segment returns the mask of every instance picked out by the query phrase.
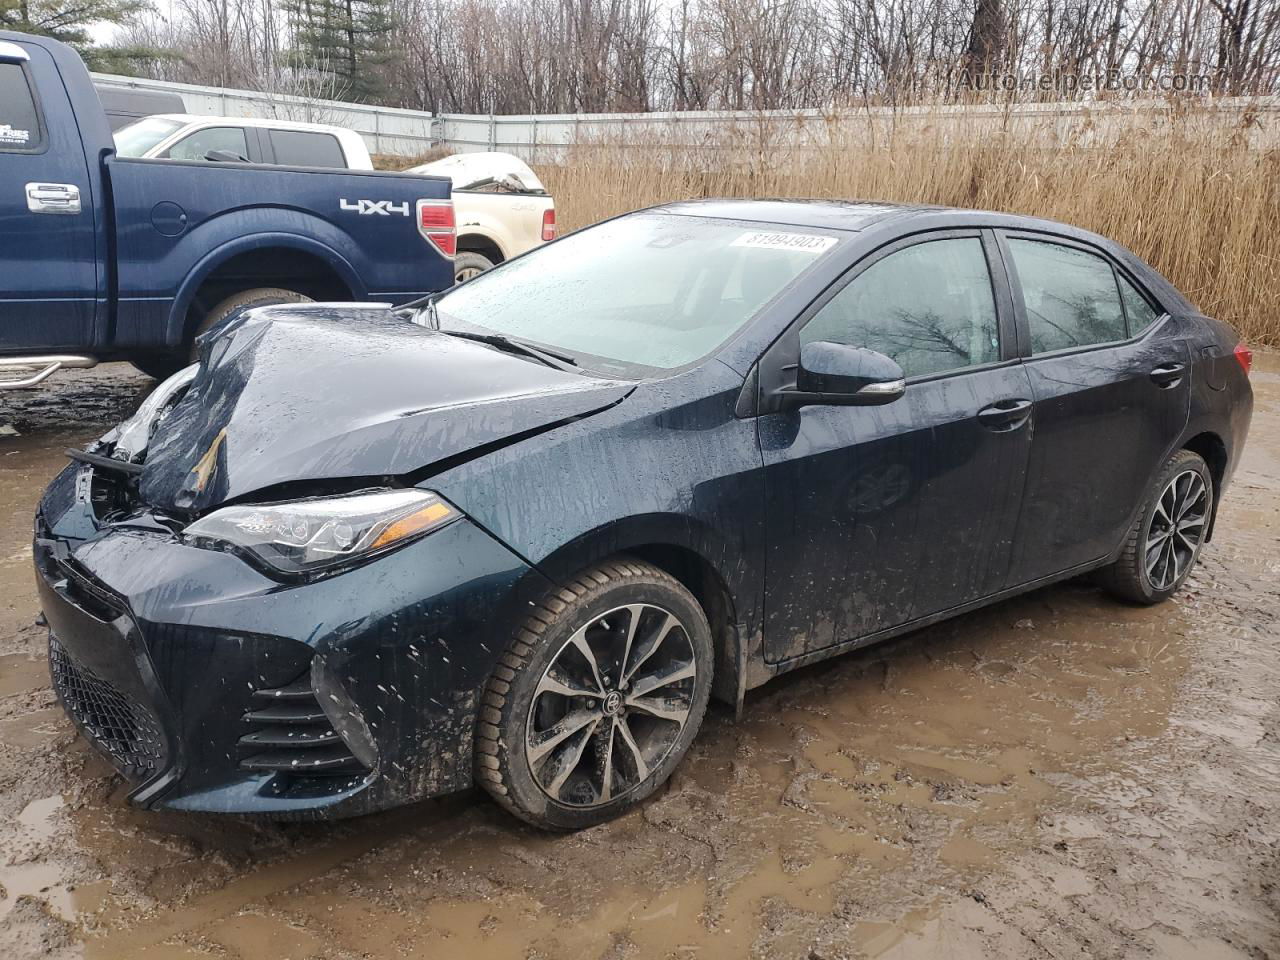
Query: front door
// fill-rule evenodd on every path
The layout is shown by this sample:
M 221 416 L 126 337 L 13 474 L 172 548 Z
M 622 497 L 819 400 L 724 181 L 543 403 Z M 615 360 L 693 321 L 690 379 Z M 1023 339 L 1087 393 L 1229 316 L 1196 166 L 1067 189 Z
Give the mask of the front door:
M 805 341 L 830 340 L 873 349 L 895 358 L 908 378 L 904 396 L 884 406 L 811 406 L 759 418 L 767 491 L 767 541 L 765 643 L 768 660 L 778 662 L 858 639 L 995 592 L 1004 584 L 1030 443 L 1031 390 L 1012 343 L 1012 319 L 1007 284 L 989 268 L 998 258 L 993 235 L 978 230 L 928 234 L 892 245 L 855 267 L 848 282 L 817 304 L 795 338 L 784 337 L 774 349 L 797 350 Z
M 0 309 L 0 354 L 52 350 L 84 350 L 93 346 L 98 305 L 99 277 L 95 248 L 95 213 L 85 156 L 76 124 L 69 118 L 69 104 L 53 59 L 41 46 L 4 41 L 0 45 Z M 62 123 L 48 123 L 47 115 L 62 116 Z
M 1177 326 L 1147 294 L 1096 250 L 1046 235 L 1007 233 L 1002 239 L 1014 284 L 1018 318 L 1031 355 L 1025 362 L 1034 399 L 1034 437 L 1009 586 L 1029 583 L 1105 557 L 1118 547 L 1137 509 L 1189 418 L 1190 359 L 1186 342 L 1177 335 Z

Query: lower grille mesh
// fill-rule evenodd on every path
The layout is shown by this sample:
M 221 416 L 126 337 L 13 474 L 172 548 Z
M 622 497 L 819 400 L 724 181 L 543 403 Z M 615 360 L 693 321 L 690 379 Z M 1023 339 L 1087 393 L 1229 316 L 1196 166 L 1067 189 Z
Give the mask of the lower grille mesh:
M 165 745 L 159 722 L 144 705 L 131 701 L 112 685 L 75 661 L 52 635 L 50 641 L 50 666 L 55 690 L 73 719 L 86 735 L 109 756 L 123 775 L 134 781 L 149 779 L 162 769 L 165 757 Z

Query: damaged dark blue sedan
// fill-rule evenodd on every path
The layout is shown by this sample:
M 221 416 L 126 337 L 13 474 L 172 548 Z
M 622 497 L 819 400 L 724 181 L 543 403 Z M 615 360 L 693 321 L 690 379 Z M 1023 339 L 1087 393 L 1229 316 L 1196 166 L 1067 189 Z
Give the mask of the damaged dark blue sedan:
M 712 696 L 740 709 L 745 691 L 783 672 L 1062 578 L 1090 572 L 1126 601 L 1157 603 L 1179 589 L 1212 532 L 1218 503 L 1241 453 L 1250 415 L 1249 354 L 1227 325 L 1205 317 L 1152 269 L 1104 238 L 1054 223 L 992 213 L 835 202 L 709 201 L 657 207 L 580 231 L 417 306 L 297 305 L 250 309 L 201 339 L 198 363 L 156 388 L 134 417 L 73 458 L 47 490 L 36 521 L 35 556 L 56 691 L 76 724 L 136 786 L 131 798 L 142 806 L 283 816 L 351 815 L 480 784 L 511 812 L 543 828 L 572 829 L 616 817 L 662 785 L 687 751 Z

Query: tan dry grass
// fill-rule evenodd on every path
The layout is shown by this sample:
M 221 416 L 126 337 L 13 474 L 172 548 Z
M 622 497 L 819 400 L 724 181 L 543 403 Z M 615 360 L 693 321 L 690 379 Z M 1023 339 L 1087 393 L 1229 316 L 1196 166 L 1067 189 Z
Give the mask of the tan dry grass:
M 775 130 L 745 128 L 714 142 L 678 145 L 650 128 L 624 141 L 580 143 L 538 171 L 556 197 L 561 229 L 574 229 L 624 211 L 671 200 L 710 196 L 859 198 L 992 209 L 1035 215 L 1075 224 L 1119 241 L 1156 267 L 1204 311 L 1232 323 L 1250 343 L 1280 346 L 1280 149 L 1259 143 L 1257 119 L 1200 108 L 1008 123 L 923 119 L 889 124 L 855 116 L 832 121 L 825 142 L 799 150 Z

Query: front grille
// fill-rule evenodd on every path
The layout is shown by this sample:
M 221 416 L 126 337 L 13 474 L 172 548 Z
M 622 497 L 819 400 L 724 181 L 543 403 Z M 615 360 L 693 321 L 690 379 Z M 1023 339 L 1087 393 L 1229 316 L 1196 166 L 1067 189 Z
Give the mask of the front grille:
M 300 678 L 287 686 L 254 690 L 253 699 L 262 705 L 245 714 L 244 719 L 254 728 L 238 740 L 242 755 L 241 768 L 257 772 L 276 772 L 312 775 L 348 775 L 366 773 L 367 769 L 352 753 L 330 722 L 314 694 L 309 671 Z
M 71 717 L 88 738 L 107 754 L 123 775 L 133 781 L 148 780 L 164 767 L 165 743 L 159 722 L 146 706 L 129 700 L 114 686 L 75 661 L 52 635 L 50 641 L 50 664 L 54 688 Z

